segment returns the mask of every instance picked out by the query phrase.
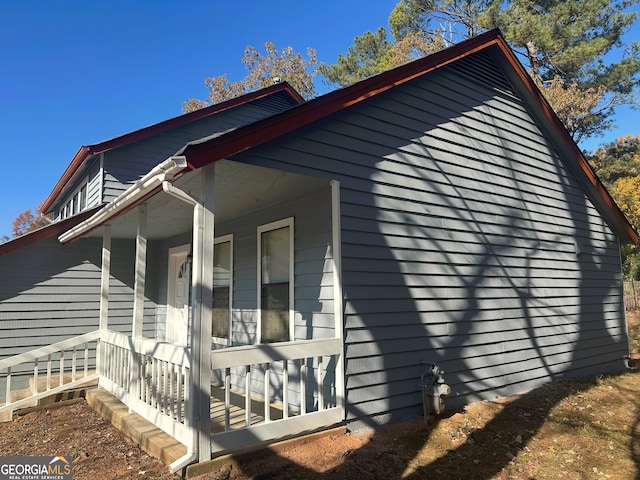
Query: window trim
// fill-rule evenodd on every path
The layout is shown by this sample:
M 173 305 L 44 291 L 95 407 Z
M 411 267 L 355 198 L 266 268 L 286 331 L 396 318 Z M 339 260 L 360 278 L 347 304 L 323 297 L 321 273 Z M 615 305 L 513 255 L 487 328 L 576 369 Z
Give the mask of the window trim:
M 228 234 L 214 239 L 214 246 L 217 244 L 229 242 L 230 244 L 230 263 L 229 268 L 230 268 L 229 291 L 229 319 L 228 317 L 229 334 L 227 338 L 214 336 L 212 334 L 212 343 L 230 346 L 232 345 L 233 325 L 233 307 L 234 273 L 234 238 L 233 234 Z
M 295 303 L 294 294 L 294 271 L 295 269 L 294 256 L 295 245 L 294 240 L 294 216 L 266 224 L 261 225 L 257 227 L 257 314 L 258 312 L 256 335 L 256 343 L 259 344 L 263 343 L 262 338 L 262 234 L 271 231 L 287 227 L 289 228 L 289 341 L 293 341 L 295 328 L 294 313 L 294 307 Z

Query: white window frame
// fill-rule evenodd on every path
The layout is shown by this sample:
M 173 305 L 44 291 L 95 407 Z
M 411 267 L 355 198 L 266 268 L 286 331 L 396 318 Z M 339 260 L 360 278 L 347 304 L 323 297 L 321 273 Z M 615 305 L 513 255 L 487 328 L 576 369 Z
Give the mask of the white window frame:
M 214 245 L 229 242 L 230 244 L 230 262 L 229 269 L 230 267 L 229 290 L 229 316 L 228 320 L 229 324 L 229 333 L 228 338 L 212 336 L 212 343 L 230 346 L 232 345 L 233 325 L 232 319 L 233 317 L 233 307 L 234 273 L 234 243 L 233 234 L 229 234 L 214 239 Z
M 289 341 L 293 341 L 295 329 L 294 312 L 294 307 L 295 303 L 294 296 L 294 272 L 295 268 L 294 259 L 294 252 L 295 248 L 294 237 L 294 217 L 289 217 L 284 219 L 266 224 L 257 227 L 257 309 L 258 313 L 256 337 L 258 344 L 262 343 L 262 234 L 274 230 L 286 227 L 289 227 L 289 315 Z

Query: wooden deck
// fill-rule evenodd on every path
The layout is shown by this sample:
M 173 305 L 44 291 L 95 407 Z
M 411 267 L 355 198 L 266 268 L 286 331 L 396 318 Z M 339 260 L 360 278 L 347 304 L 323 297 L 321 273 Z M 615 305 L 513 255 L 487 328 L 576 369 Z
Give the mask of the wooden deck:
M 225 432 L 225 393 L 224 388 L 216 385 L 212 385 L 211 390 L 212 391 L 210 412 L 211 414 L 211 429 L 212 433 Z M 232 391 L 230 395 L 229 422 L 229 430 L 235 430 L 243 428 L 247 426 L 247 422 L 246 399 L 243 393 Z M 265 404 L 263 400 L 259 399 L 251 399 L 249 421 L 251 425 L 262 423 L 265 421 Z M 278 420 L 283 418 L 283 412 L 282 407 L 271 405 L 269 413 L 270 420 Z M 298 413 L 290 410 L 288 416 L 294 416 Z

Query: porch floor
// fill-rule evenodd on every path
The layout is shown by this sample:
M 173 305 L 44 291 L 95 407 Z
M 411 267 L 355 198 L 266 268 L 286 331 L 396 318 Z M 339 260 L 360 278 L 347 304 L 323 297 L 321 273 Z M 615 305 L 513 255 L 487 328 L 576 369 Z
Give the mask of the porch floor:
M 224 388 L 214 385 L 211 386 L 211 429 L 212 433 L 224 432 L 225 428 L 225 402 L 224 404 L 225 393 Z M 229 424 L 229 429 L 233 430 L 246 427 L 246 400 L 244 394 L 232 391 L 230 395 Z M 264 422 L 265 404 L 263 400 L 257 399 L 251 399 L 250 407 L 251 411 L 250 418 L 250 423 L 253 424 Z M 277 406 L 271 405 L 269 412 L 271 420 L 283 419 L 283 410 Z M 288 416 L 294 416 L 298 413 L 290 411 Z

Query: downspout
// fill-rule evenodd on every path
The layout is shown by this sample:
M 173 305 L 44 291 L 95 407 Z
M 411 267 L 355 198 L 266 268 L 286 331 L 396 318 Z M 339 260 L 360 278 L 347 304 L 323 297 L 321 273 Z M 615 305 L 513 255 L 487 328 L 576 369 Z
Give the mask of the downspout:
M 193 223 L 194 241 L 198 231 L 202 228 L 202 221 L 203 217 L 202 212 L 203 207 L 201 203 L 183 191 L 177 188 L 168 181 L 164 180 L 162 184 L 163 191 L 169 195 L 182 201 L 194 207 Z M 191 414 L 189 420 L 192 424 L 192 440 L 191 445 L 187 450 L 186 454 L 169 465 L 171 472 L 174 473 L 190 464 L 198 459 L 198 450 L 197 445 L 199 436 L 198 429 L 196 426 L 195 415 Z M 196 247 L 195 242 L 192 249 L 192 265 L 195 266 L 192 280 L 192 284 L 199 280 L 196 271 L 200 271 L 199 266 L 201 249 Z M 191 372 L 192 377 L 191 384 L 190 399 L 194 399 L 194 370 L 192 367 Z M 194 348 L 189 348 L 190 354 L 190 364 L 194 367 Z M 192 307 L 200 299 L 192 298 Z M 189 401 L 190 405 L 191 413 L 193 413 L 193 401 Z M 191 337 L 193 343 L 193 333 Z M 192 308 L 192 311 L 196 310 Z

